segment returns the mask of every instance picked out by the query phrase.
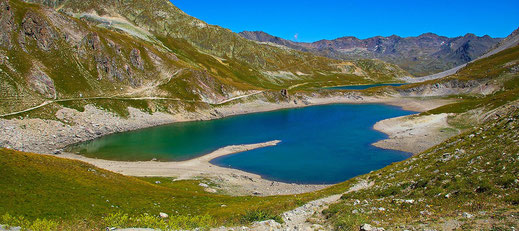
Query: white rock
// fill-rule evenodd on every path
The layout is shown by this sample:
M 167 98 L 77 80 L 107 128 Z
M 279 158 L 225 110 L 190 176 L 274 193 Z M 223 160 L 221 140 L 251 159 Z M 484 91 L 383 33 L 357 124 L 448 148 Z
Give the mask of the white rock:
M 416 200 L 410 199 L 408 200 L 403 201 L 406 203 L 408 203 L 413 204 L 415 201 Z
M 161 212 L 160 211 L 159 216 L 162 218 L 167 218 L 170 216 L 168 214 Z
M 373 229 L 373 227 L 371 225 L 367 224 L 363 224 L 362 226 L 361 224 L 360 231 L 372 231 Z
M 199 186 L 207 188 L 208 187 L 210 186 L 204 183 L 199 183 Z
M 212 188 L 205 188 L 204 191 L 211 193 L 217 193 L 217 190 Z
M 474 217 L 472 214 L 465 212 L 463 214 L 464 219 L 465 218 L 466 218 L 470 219 Z

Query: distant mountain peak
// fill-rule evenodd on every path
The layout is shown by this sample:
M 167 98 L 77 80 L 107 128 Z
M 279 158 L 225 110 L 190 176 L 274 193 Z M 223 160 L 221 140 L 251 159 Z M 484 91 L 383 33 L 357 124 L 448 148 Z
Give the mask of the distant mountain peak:
M 377 36 L 364 39 L 360 39 L 352 36 L 345 36 L 330 40 L 325 39 L 310 43 L 295 42 L 277 37 L 261 31 L 254 32 L 240 32 L 241 36 L 251 40 L 274 43 L 298 50 L 307 51 L 337 59 L 363 59 L 367 58 L 371 59 L 375 58 L 396 64 L 415 75 L 427 75 L 432 74 L 446 70 L 474 59 L 482 55 L 502 39 L 497 38 L 493 38 L 487 35 L 479 37 L 472 33 L 465 34 L 467 35 L 450 38 L 445 36 L 441 36 L 431 32 L 424 33 L 418 36 L 403 37 L 396 35 L 386 36 Z
M 426 32 L 428 33 L 424 33 L 416 37 L 442 37 L 436 34 L 431 32 Z
M 468 33 L 463 36 L 465 37 L 479 37 L 475 35 L 476 34 L 470 33 Z

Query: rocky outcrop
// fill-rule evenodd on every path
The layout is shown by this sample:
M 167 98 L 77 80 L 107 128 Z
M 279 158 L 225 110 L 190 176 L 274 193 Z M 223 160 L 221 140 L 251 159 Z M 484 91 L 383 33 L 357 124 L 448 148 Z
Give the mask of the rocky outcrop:
M 9 0 L 0 0 L 0 47 L 4 47 L 10 49 L 11 45 L 11 30 L 12 32 L 14 27 L 13 18 L 13 13 L 8 1 Z
M 487 95 L 492 93 L 498 89 L 498 86 L 493 85 L 487 80 L 470 80 L 466 81 L 457 79 L 450 79 L 442 82 L 426 84 L 420 84 L 416 86 L 400 89 L 402 88 L 396 88 L 396 91 L 402 96 L 444 96 L 462 94 L 472 93 L 481 94 Z
M 130 60 L 133 66 L 140 70 L 144 70 L 144 64 L 140 54 L 140 50 L 139 50 L 135 48 L 131 50 L 130 55 Z
M 54 30 L 42 16 L 38 14 L 31 11 L 28 11 L 23 19 L 21 26 L 23 34 L 27 37 L 34 39 L 40 49 L 47 51 L 56 47 L 55 42 L 57 40 L 58 36 Z
M 89 33 L 85 38 L 86 43 L 89 48 L 95 51 L 100 51 L 101 49 L 101 43 L 100 38 L 97 33 L 93 32 L 94 33 Z
M 96 66 L 98 74 L 98 80 L 100 80 L 104 78 L 102 77 L 107 77 L 108 79 L 112 81 L 117 80 L 121 81 L 125 79 L 123 74 L 119 69 L 115 60 L 106 55 L 100 54 L 96 54 L 95 57 Z
M 34 68 L 31 72 L 27 79 L 29 85 L 33 90 L 42 95 L 46 98 L 55 98 L 56 94 L 56 91 L 53 80 L 45 73 L 38 68 Z
M 289 99 L 289 97 L 288 90 L 286 89 L 282 89 L 280 92 L 282 97 L 288 99 Z
M 122 47 L 113 41 L 105 38 L 107 46 L 104 46 L 98 33 L 94 32 L 86 34 L 82 41 L 83 49 L 79 50 L 81 57 L 87 60 L 91 60 L 92 55 L 97 73 L 97 80 L 107 79 L 111 81 L 126 81 L 133 87 L 141 86 L 141 81 L 134 77 L 135 72 L 126 62 L 123 56 Z M 144 63 L 137 48 L 133 48 L 130 54 L 130 62 L 140 70 L 144 70 Z

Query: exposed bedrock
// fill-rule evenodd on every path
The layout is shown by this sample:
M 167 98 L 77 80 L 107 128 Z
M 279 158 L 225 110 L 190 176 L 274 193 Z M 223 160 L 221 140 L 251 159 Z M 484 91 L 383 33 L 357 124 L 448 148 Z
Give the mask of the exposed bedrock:
M 488 95 L 496 91 L 500 87 L 486 80 L 471 80 L 465 81 L 456 79 L 452 79 L 438 83 L 423 84 L 413 87 L 401 89 L 397 89 L 397 92 L 402 96 L 442 96 L 462 94 L 467 94 L 471 93 Z

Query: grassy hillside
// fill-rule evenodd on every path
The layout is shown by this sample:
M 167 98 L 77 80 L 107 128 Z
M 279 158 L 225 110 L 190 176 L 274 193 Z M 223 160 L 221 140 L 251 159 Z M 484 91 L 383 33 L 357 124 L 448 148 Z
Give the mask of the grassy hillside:
M 519 99 L 519 45 L 491 56 L 469 64 L 454 75 L 445 78 L 424 83 L 422 85 L 442 84 L 446 82 L 455 81 L 465 82 L 476 81 L 480 83 L 480 88 L 483 89 L 488 86 L 497 86 L 497 90 L 490 94 L 486 95 L 478 94 L 478 92 L 471 94 L 465 94 L 457 96 L 459 102 L 443 106 L 424 113 L 425 114 L 454 113 L 469 113 L 472 111 L 490 111 L 508 103 Z M 405 87 L 411 88 L 414 86 L 406 86 Z
M 148 111 L 176 112 L 181 109 L 198 107 L 196 103 L 213 104 L 252 90 L 270 90 L 277 91 L 302 83 L 310 83 L 314 85 L 364 83 L 394 81 L 400 76 L 408 75 L 405 71 L 393 65 L 374 60 L 343 62 L 306 53 L 257 43 L 247 40 L 224 28 L 210 25 L 187 15 L 166 0 L 126 1 L 43 1 L 40 3 L 55 7 L 60 11 L 41 5 L 15 0 L 1 0 L 0 37 L 0 99 L 0 114 L 15 112 L 41 104 L 47 101 L 78 98 L 89 99 L 96 97 L 157 97 L 180 100 L 178 104 L 162 103 L 149 99 Z M 124 107 L 124 103 L 114 100 L 115 107 Z M 69 102 L 73 107 L 76 102 Z
M 45 219 L 56 222 L 60 228 L 67 230 L 88 230 L 111 226 L 128 227 L 132 226 L 147 227 L 161 227 L 161 220 L 165 222 L 181 220 L 188 216 L 195 217 L 194 225 L 220 225 L 245 224 L 253 220 L 274 218 L 281 212 L 300 205 L 309 200 L 343 190 L 348 184 L 341 187 L 320 192 L 291 196 L 251 197 L 253 196 L 235 197 L 206 193 L 197 181 L 174 181 L 170 178 L 138 178 L 125 176 L 104 170 L 83 162 L 43 155 L 20 152 L 6 149 L 0 149 L 0 204 L 0 224 L 19 225 L 12 219 L 6 219 L 5 213 L 15 218 L 22 216 L 29 224 L 37 219 Z M 169 219 L 157 219 L 160 212 L 170 214 Z M 136 219 L 141 216 L 156 220 L 148 223 Z M 201 219 L 204 223 L 197 223 L 196 219 Z M 125 219 L 124 214 L 134 220 Z
M 334 225 L 337 230 L 356 230 L 360 225 L 365 223 L 391 230 L 410 229 L 469 230 L 512 230 L 519 225 L 517 217 L 519 213 L 519 142 L 519 72 L 519 45 L 469 64 L 454 75 L 441 79 L 393 88 L 380 88 L 365 90 L 366 94 L 384 94 L 396 92 L 424 92 L 441 89 L 456 88 L 461 91 L 467 88 L 476 89 L 467 93 L 442 97 L 456 99 L 456 102 L 422 113 L 422 115 L 445 113 L 449 113 L 449 124 L 465 132 L 407 160 L 363 176 L 356 179 L 375 182 L 372 188 L 344 195 L 340 203 L 332 206 L 324 212 L 328 222 Z M 483 94 L 485 88 L 497 89 L 489 94 Z
M 519 181 L 517 177 L 519 173 L 519 105 L 517 101 L 500 109 L 499 112 L 475 129 L 450 139 L 441 144 L 407 160 L 363 176 L 359 178 L 374 182 L 374 186 L 368 189 L 344 195 L 339 203 L 334 205 L 324 212 L 330 222 L 339 230 L 354 230 L 364 223 L 392 230 L 410 229 L 485 230 L 511 230 L 519 225 Z

